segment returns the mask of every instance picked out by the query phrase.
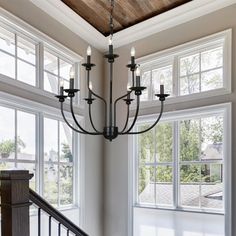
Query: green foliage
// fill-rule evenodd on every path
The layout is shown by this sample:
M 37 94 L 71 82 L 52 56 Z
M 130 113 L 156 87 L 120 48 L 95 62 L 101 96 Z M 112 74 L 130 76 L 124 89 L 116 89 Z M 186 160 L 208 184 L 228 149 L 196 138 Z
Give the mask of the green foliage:
M 171 183 L 172 181 L 173 169 L 171 165 L 158 165 L 158 163 L 172 163 L 173 141 L 173 130 L 172 123 L 160 123 L 155 128 L 148 132 L 140 135 L 138 139 L 139 151 L 139 194 L 143 191 L 150 182 L 162 183 Z M 197 161 L 201 160 L 202 150 L 202 146 L 205 142 L 205 149 L 207 144 L 222 143 L 223 135 L 223 118 L 220 116 L 213 116 L 200 119 L 183 120 L 179 122 L 179 129 L 180 133 L 179 140 L 179 149 L 180 161 Z M 221 171 L 220 173 L 221 164 L 214 168 L 213 166 L 201 164 L 180 165 L 180 179 L 181 183 L 188 183 L 211 182 L 220 181 Z M 149 127 L 148 125 L 142 125 L 139 129 L 140 131 Z M 146 163 L 153 164 L 152 166 L 147 166 Z
M 72 162 L 73 160 L 73 156 L 70 149 L 69 145 L 65 143 L 62 143 L 62 150 L 63 154 L 62 157 L 69 160 L 69 162 Z
M 10 154 L 16 151 L 16 149 L 15 140 L 7 139 L 9 140 L 5 140 L 0 143 L 0 152 L 1 156 L 8 157 L 9 157 Z M 17 143 L 17 151 L 20 152 L 21 150 L 21 148 L 25 148 L 25 144 L 18 136 Z

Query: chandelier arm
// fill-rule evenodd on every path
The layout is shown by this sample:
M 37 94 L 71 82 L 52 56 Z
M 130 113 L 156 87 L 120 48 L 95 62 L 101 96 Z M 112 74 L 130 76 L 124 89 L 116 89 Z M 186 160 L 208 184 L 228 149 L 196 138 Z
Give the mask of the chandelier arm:
M 141 134 L 147 132 L 153 128 L 160 120 L 161 117 L 163 113 L 164 103 L 164 101 L 161 101 L 161 109 L 158 117 L 154 124 L 150 126 L 150 127 L 145 130 L 140 131 L 136 132 L 132 132 L 126 133 L 128 132 L 124 133 L 120 133 L 123 135 L 124 134 L 129 134 L 127 135 L 131 134 L 133 135 L 137 134 Z
M 96 129 L 93 122 L 91 112 L 91 104 L 89 104 L 89 117 L 91 125 L 95 132 L 100 133 L 102 133 Z
M 127 105 L 127 114 L 126 121 L 124 127 L 121 132 L 122 134 L 124 132 L 126 128 L 128 123 L 130 110 L 129 109 L 129 105 Z
M 77 120 L 74 113 L 73 106 L 73 99 L 71 96 L 70 101 L 70 107 L 72 116 L 74 121 L 79 128 L 86 134 L 95 135 L 99 135 L 104 133 L 96 132 L 91 132 L 87 131 L 83 128 L 81 126 Z
M 92 94 L 93 95 L 99 99 L 103 101 L 104 105 L 105 112 L 104 121 L 105 125 L 104 123 L 105 127 L 107 123 L 107 103 L 105 99 L 93 92 L 94 91 L 89 88 L 89 90 Z
M 88 89 L 91 93 L 93 95 L 99 99 L 103 101 L 104 105 L 105 112 L 104 123 L 105 123 L 104 126 L 106 126 L 107 122 L 107 104 L 106 100 L 97 94 L 93 92 L 94 91 L 90 89 L 89 84 L 90 78 L 89 69 L 87 72 L 87 83 Z
M 126 134 L 130 132 L 130 131 L 134 126 L 138 117 L 140 102 L 140 97 L 141 96 L 137 95 L 137 103 L 135 116 L 133 121 L 130 127 L 127 131 L 119 133 L 120 134 Z
M 64 120 L 67 125 L 74 131 L 82 134 L 86 134 L 87 133 L 80 131 L 82 130 L 75 129 L 67 120 L 64 113 L 63 108 L 63 102 L 61 102 L 61 113 Z
M 116 99 L 114 103 L 114 126 L 116 126 L 116 105 L 118 101 L 126 97 L 128 97 L 126 96 L 132 93 L 132 91 L 129 91 L 128 93 Z

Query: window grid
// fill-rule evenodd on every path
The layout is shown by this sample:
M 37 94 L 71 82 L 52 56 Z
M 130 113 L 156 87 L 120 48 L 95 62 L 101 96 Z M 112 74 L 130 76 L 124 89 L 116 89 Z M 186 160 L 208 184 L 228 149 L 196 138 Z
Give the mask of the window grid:
M 0 156 L 0 164 L 3 169 L 5 165 L 4 163 L 8 164 L 13 167 L 18 168 L 25 168 L 30 164 L 34 164 L 34 177 L 35 187 L 31 179 L 31 185 L 39 194 L 43 195 L 45 185 L 43 179 L 44 168 L 44 164 L 48 164 L 50 162 L 44 161 L 43 148 L 44 150 L 42 143 L 44 139 L 43 132 L 43 119 L 49 117 L 42 112 L 38 112 L 28 109 L 17 107 L 13 105 L 5 105 L 1 104 L 0 107 L 12 110 L 14 117 L 14 141 L 15 149 L 13 158 L 4 158 Z M 74 176 L 75 166 L 74 160 L 71 162 L 64 160 L 60 160 L 61 155 L 60 146 L 58 146 L 58 157 L 57 161 L 52 163 L 58 165 L 58 170 L 57 183 L 58 189 L 57 193 L 58 197 L 58 201 L 56 206 L 60 208 L 63 207 L 69 207 L 77 205 L 77 200 L 75 196 L 75 192 L 77 189 L 74 184 L 76 180 Z M 34 119 L 34 133 L 35 137 L 34 146 L 34 160 L 19 158 L 19 138 L 21 138 L 20 133 L 18 133 L 18 129 L 20 122 L 18 125 L 19 119 L 19 112 L 23 113 L 23 114 L 32 116 Z M 62 180 L 60 174 L 60 167 L 64 165 L 71 168 L 72 173 L 71 184 L 72 188 L 71 199 L 72 200 L 71 204 L 64 204 L 61 202 L 62 190 L 61 192 L 60 187 Z M 71 152 L 74 158 L 78 151 L 77 151 L 78 145 L 74 146 L 73 142 L 78 142 L 77 137 L 72 131 L 72 147 Z M 58 118 L 52 114 L 49 119 L 55 119 L 58 125 L 58 130 L 63 121 Z M 8 139 L 7 136 L 2 136 L 2 140 L 0 142 L 3 142 Z M 60 132 L 59 134 L 57 142 L 60 143 Z
M 200 197 L 204 195 L 202 195 L 202 186 L 204 182 L 202 180 L 202 175 L 201 173 L 202 165 L 212 165 L 216 164 L 218 165 L 222 165 L 221 170 L 223 170 L 224 160 L 207 160 L 189 161 L 181 161 L 180 156 L 180 121 L 174 121 L 174 120 L 170 122 L 173 124 L 173 128 L 172 132 L 173 136 L 173 148 L 172 152 L 173 162 L 165 163 L 158 163 L 155 158 L 153 163 L 149 162 L 141 163 L 139 158 L 141 147 L 138 143 L 139 143 L 139 137 L 137 140 L 138 152 L 136 152 L 137 162 L 138 166 L 137 171 L 136 200 L 136 204 L 143 206 L 147 205 L 152 205 L 159 208 L 170 208 L 184 210 L 195 210 L 199 211 L 203 210 L 206 211 L 224 213 L 224 202 L 221 209 L 208 208 L 203 206 Z M 139 171 L 140 167 L 145 166 L 153 166 L 155 167 L 160 166 L 164 166 L 169 165 L 173 167 L 172 171 L 173 175 L 172 181 L 173 185 L 173 204 L 168 206 L 164 204 L 157 204 L 156 199 L 156 190 L 155 193 L 155 199 L 154 203 L 140 202 L 138 190 L 139 189 L 138 184 L 140 180 Z M 200 188 L 199 197 L 199 207 L 181 205 L 181 198 L 180 189 L 181 185 L 180 176 L 180 170 L 182 165 L 192 165 L 196 164 L 200 166 L 199 181 Z M 218 115 L 223 118 L 223 126 L 226 121 L 225 114 L 221 113 L 216 113 L 208 115 L 203 115 L 198 118 L 200 123 L 202 119 Z M 202 149 L 201 146 L 201 142 L 199 142 L 199 153 Z M 198 134 L 200 140 L 201 136 L 201 128 Z M 139 126 L 146 125 L 149 123 L 145 123 L 139 124 Z M 225 186 L 225 180 L 223 179 L 222 185 Z M 222 136 L 224 136 L 225 131 L 223 131 Z M 154 143 L 156 143 L 155 136 L 154 137 Z M 160 123 L 160 124 L 165 123 L 165 121 Z M 225 197 L 223 194 L 223 201 Z M 222 191 L 224 193 L 224 187 Z M 222 176 L 223 178 L 223 174 L 221 171 Z M 173 158 L 176 156 L 178 158 Z

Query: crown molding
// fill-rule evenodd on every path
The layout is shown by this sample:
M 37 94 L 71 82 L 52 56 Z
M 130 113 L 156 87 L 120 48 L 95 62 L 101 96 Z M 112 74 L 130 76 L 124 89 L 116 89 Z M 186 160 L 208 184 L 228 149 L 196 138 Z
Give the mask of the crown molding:
M 114 34 L 114 48 L 120 47 L 162 31 L 176 26 L 187 22 L 202 16 L 218 10 L 236 3 L 236 0 L 194 0 L 190 2 L 147 20 L 128 28 Z M 29 0 L 31 2 L 59 22 L 64 25 L 72 31 L 94 47 L 101 51 L 106 51 L 108 43 L 107 44 L 108 38 L 104 36 L 92 26 L 81 17 L 72 10 L 61 1 L 57 0 Z

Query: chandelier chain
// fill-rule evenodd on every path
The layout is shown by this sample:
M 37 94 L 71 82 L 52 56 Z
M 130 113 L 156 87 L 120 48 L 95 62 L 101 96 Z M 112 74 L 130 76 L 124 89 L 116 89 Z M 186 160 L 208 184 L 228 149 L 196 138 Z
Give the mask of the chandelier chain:
M 111 38 L 113 36 L 114 26 L 113 18 L 114 4 L 114 0 L 110 0 L 111 5 L 110 6 L 110 32 Z

